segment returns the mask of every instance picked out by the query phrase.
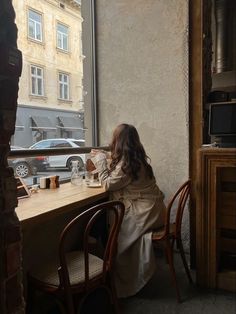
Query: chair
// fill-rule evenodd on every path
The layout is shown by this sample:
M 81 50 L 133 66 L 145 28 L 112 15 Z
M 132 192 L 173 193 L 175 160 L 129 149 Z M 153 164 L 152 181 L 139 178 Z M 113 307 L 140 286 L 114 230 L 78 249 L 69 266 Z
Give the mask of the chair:
M 178 189 L 172 198 L 167 207 L 165 225 L 161 228 L 157 230 L 153 230 L 152 239 L 154 246 L 159 244 L 163 244 L 164 246 L 166 256 L 170 269 L 174 286 L 176 290 L 177 300 L 179 302 L 181 301 L 180 296 L 179 289 L 177 283 L 176 274 L 175 270 L 174 265 L 173 255 L 174 243 L 176 243 L 180 253 L 186 273 L 188 277 L 190 283 L 192 283 L 192 279 L 186 260 L 184 252 L 183 247 L 181 236 L 181 227 L 183 214 L 190 192 L 190 185 L 192 181 L 188 180 Z M 175 204 L 177 205 L 174 224 L 170 222 L 172 212 Z
M 39 290 L 50 294 L 56 297 L 56 301 L 63 305 L 64 313 L 69 314 L 80 313 L 82 302 L 91 292 L 100 287 L 105 288 L 114 307 L 115 313 L 118 313 L 118 307 L 117 298 L 113 282 L 112 273 L 114 261 L 116 253 L 117 244 L 117 240 L 125 209 L 123 203 L 119 201 L 109 201 L 94 206 L 80 214 L 67 224 L 60 236 L 58 257 L 53 260 L 49 263 L 45 264 L 43 268 L 37 269 L 28 274 L 28 294 L 27 313 L 32 313 L 33 298 L 35 290 Z M 90 232 L 98 219 L 102 214 L 115 216 L 110 222 L 106 244 L 104 248 L 104 253 L 102 258 L 90 253 L 90 249 L 91 237 Z M 66 248 L 66 241 L 73 229 L 79 223 L 80 229 L 83 225 L 82 250 L 70 251 Z

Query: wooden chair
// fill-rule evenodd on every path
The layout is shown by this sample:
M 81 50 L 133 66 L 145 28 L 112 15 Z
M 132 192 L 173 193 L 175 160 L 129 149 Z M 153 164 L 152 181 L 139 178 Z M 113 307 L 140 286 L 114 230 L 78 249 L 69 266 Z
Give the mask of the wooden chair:
M 97 288 L 101 287 L 105 288 L 114 307 L 115 312 L 118 313 L 118 307 L 116 294 L 113 282 L 112 273 L 114 261 L 116 253 L 117 244 L 117 240 L 125 209 L 123 203 L 118 201 L 109 201 L 94 206 L 75 217 L 63 230 L 60 237 L 58 258 L 56 258 L 39 269 L 33 270 L 28 276 L 28 292 L 27 313 L 32 313 L 34 292 L 38 290 L 51 294 L 63 305 L 64 313 L 69 314 L 79 313 L 83 302 L 88 295 Z M 108 230 L 108 235 L 102 258 L 90 253 L 89 250 L 91 236 L 90 232 L 95 223 L 103 214 L 111 214 L 115 217 L 111 221 Z M 66 241 L 74 227 L 80 227 L 83 226 L 83 233 L 82 250 L 70 251 L 66 248 Z
M 176 274 L 174 266 L 173 254 L 174 246 L 175 242 L 180 253 L 186 273 L 188 277 L 190 283 L 192 283 L 192 280 L 185 256 L 181 236 L 181 229 L 183 213 L 190 193 L 190 185 L 192 181 L 188 180 L 178 189 L 172 198 L 167 207 L 166 215 L 166 219 L 164 227 L 153 231 L 152 236 L 152 240 L 154 245 L 158 246 L 159 244 L 163 244 L 165 250 L 166 256 L 170 269 L 174 286 L 175 286 L 177 297 L 178 302 L 181 302 L 179 290 L 177 283 Z M 174 208 L 173 204 L 177 206 L 175 214 L 175 221 L 172 223 L 170 222 L 172 213 Z

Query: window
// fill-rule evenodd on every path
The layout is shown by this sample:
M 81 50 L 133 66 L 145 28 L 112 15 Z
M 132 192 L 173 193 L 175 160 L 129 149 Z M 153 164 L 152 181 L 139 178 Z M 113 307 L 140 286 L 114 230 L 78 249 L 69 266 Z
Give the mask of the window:
M 38 41 L 42 41 L 42 15 L 30 9 L 28 12 L 28 33 L 29 37 L 33 39 Z
M 68 51 L 68 27 L 59 23 L 57 25 L 57 48 L 67 51 Z
M 95 45 L 94 0 L 81 0 L 81 6 L 72 1 L 61 1 L 62 4 L 66 4 L 64 10 L 56 5 L 52 6 L 55 1 L 34 1 L 34 7 L 22 6 L 22 1 L 12 0 L 16 14 L 16 22 L 18 29 L 18 44 L 23 56 L 24 62 L 19 88 L 17 116 L 17 126 L 15 134 L 11 137 L 11 144 L 21 147 L 28 148 L 37 143 L 37 148 L 50 148 L 51 141 L 57 139 L 65 140 L 73 139 L 70 143 L 74 143 L 71 147 L 85 146 L 99 146 L 96 140 L 97 120 L 96 107 L 95 60 L 96 62 Z M 68 154 L 66 150 L 64 155 L 49 156 L 49 165 L 45 166 L 43 172 L 39 166 L 24 179 L 27 185 L 32 185 L 37 175 L 37 181 L 42 176 L 52 175 L 52 168 L 56 169 L 55 175 L 60 170 L 60 180 L 67 180 L 70 176 Z M 70 157 L 75 155 L 84 156 L 84 151 L 74 153 L 70 152 Z M 39 157 L 47 156 L 47 152 L 43 152 Z M 45 144 L 38 142 L 42 140 L 50 141 Z M 29 96 L 25 95 L 26 89 L 29 89 Z M 75 144 L 74 138 L 82 141 Z M 24 151 L 21 157 L 25 159 Z M 65 145 L 60 142 L 59 147 Z M 43 33 L 45 28 L 48 33 Z M 87 58 L 81 58 L 84 54 Z
M 60 73 L 59 74 L 59 98 L 65 100 L 69 100 L 69 76 L 68 74 Z
M 42 96 L 44 95 L 43 82 L 43 69 L 39 67 L 31 65 L 30 69 L 31 73 L 31 94 L 34 95 L 38 96 Z
M 33 149 L 42 149 L 51 148 L 51 141 L 45 140 L 44 140 L 37 142 L 36 144 L 32 145 L 33 146 L 29 148 Z
M 72 147 L 69 142 L 65 142 L 67 141 L 59 140 L 61 141 L 54 141 L 53 143 L 53 147 Z

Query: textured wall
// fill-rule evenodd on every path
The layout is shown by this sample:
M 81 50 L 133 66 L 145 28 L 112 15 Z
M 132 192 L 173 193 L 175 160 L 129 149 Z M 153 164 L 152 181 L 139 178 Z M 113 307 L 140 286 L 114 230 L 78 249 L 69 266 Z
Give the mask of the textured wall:
M 147 152 L 151 159 L 158 183 L 168 199 L 175 189 L 188 177 L 189 171 L 188 90 L 188 0 L 98 0 L 97 5 L 97 34 L 98 54 L 99 128 L 100 144 L 109 144 L 112 131 L 116 125 L 123 122 L 134 124 L 138 130 Z
M 0 0 L 0 53 L 1 57 L 0 68 L 0 314 L 21 314 L 25 313 L 24 309 L 23 290 L 21 282 L 22 267 L 21 266 L 21 233 L 19 220 L 15 214 L 15 208 L 17 205 L 17 198 L 16 181 L 12 169 L 8 167 L 7 158 L 10 149 L 9 144 L 10 139 L 14 132 L 15 120 L 17 106 L 18 88 L 19 77 L 21 74 L 22 54 L 17 48 L 17 28 L 15 24 L 15 13 L 10 0 Z

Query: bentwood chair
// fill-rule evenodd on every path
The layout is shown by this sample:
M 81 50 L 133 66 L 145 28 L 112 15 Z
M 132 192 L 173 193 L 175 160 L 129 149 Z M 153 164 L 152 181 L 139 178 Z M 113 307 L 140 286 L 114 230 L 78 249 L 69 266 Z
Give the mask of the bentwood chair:
M 123 203 L 119 201 L 109 201 L 97 205 L 83 212 L 73 219 L 63 230 L 60 237 L 58 257 L 43 266 L 39 269 L 33 270 L 28 275 L 28 292 L 27 313 L 33 313 L 33 301 L 36 290 L 51 294 L 55 297 L 57 304 L 60 304 L 61 312 L 68 314 L 81 313 L 83 302 L 89 294 L 93 292 L 98 288 L 105 288 L 115 312 L 118 313 L 118 306 L 116 292 L 114 287 L 112 274 L 117 245 L 117 240 L 125 209 Z M 99 257 L 94 254 L 90 253 L 91 231 L 96 222 L 103 214 L 108 215 L 113 215 L 114 217 L 110 222 L 106 244 L 104 248 L 103 256 Z M 68 252 L 66 248 L 66 241 L 74 227 L 80 228 L 83 224 L 82 249 Z
M 181 229 L 183 213 L 190 193 L 190 185 L 192 181 L 188 180 L 178 189 L 172 198 L 167 207 L 165 224 L 162 228 L 153 231 L 152 235 L 152 239 L 154 247 L 160 244 L 164 245 L 165 253 L 172 277 L 173 283 L 176 289 L 177 301 L 181 302 L 179 290 L 177 283 L 173 254 L 174 248 L 174 244 L 176 243 L 178 249 L 183 262 L 184 267 L 190 283 L 192 283 L 192 279 L 185 256 L 181 236 Z M 174 218 L 175 216 L 174 222 L 171 222 L 171 218 L 173 215 L 174 209 L 175 211 Z

